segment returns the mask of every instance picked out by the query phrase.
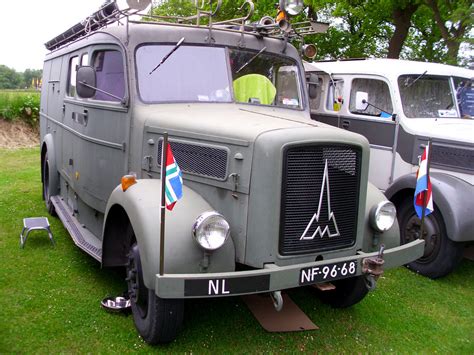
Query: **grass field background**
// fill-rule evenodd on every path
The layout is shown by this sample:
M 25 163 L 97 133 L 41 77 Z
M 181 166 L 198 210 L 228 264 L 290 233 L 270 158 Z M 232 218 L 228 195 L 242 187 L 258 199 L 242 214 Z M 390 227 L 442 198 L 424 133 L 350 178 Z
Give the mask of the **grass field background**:
M 53 249 L 45 233 L 31 233 L 24 250 L 19 249 L 19 238 L 23 217 L 48 216 L 41 197 L 39 149 L 22 149 L 17 150 L 0 150 L 0 258 L 2 262 L 0 269 L 0 353 L 89 353 L 108 352 L 127 353 L 132 352 L 229 353 L 260 352 L 382 353 L 389 352 L 474 354 L 474 262 L 465 259 L 457 271 L 442 279 L 435 281 L 422 277 L 402 268 L 387 271 L 379 281 L 377 289 L 356 306 L 343 310 L 335 310 L 321 303 L 309 288 L 290 290 L 289 295 L 320 329 L 315 331 L 291 333 L 267 333 L 260 326 L 240 298 L 186 301 L 184 329 L 175 342 L 164 346 L 150 347 L 142 341 L 135 330 L 131 316 L 107 313 L 100 306 L 101 299 L 109 295 L 117 295 L 125 290 L 121 270 L 102 270 L 99 264 L 76 247 L 58 219 L 49 217 L 57 244 Z

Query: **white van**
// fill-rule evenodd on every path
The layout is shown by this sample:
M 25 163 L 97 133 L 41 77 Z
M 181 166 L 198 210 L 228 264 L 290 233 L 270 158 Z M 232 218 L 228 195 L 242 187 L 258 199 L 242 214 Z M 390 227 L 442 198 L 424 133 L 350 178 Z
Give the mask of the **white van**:
M 440 277 L 452 271 L 462 258 L 464 246 L 474 240 L 474 89 L 472 85 L 474 71 L 449 65 L 388 59 L 353 60 L 305 63 L 308 81 L 312 119 L 364 135 L 368 139 L 371 149 L 369 178 L 397 207 L 402 240 L 402 244 L 419 237 L 420 221 L 416 216 L 413 206 L 414 190 L 419 157 L 429 138 L 432 138 L 431 177 L 435 210 L 426 220 L 424 236 L 426 243 L 424 256 L 408 266 L 422 274 L 432 278 Z

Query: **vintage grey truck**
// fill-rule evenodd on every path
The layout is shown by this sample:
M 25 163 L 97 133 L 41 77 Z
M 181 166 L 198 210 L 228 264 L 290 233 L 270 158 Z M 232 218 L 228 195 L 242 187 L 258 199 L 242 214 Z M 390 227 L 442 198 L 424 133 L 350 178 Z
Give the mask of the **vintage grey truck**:
M 305 63 L 305 69 L 317 84 L 310 99 L 311 115 L 313 119 L 364 135 L 369 141 L 371 153 L 369 168 L 369 180 L 377 187 L 396 205 L 402 244 L 420 237 L 421 222 L 415 213 L 413 201 L 419 157 L 428 140 L 433 140 L 430 158 L 430 177 L 433 188 L 434 212 L 425 219 L 423 237 L 426 242 L 423 257 L 407 265 L 413 270 L 431 278 L 442 277 L 453 271 L 462 259 L 465 247 L 474 242 L 474 89 L 472 85 L 474 70 L 441 64 L 389 59 L 366 59 Z
M 319 293 L 323 300 L 336 307 L 346 307 L 361 301 L 383 270 L 416 260 L 423 252 L 424 240 L 417 240 L 401 246 L 395 208 L 376 187 L 368 183 L 369 145 L 365 137 L 310 120 L 307 86 L 300 52 L 289 42 L 305 31 L 314 32 L 317 24 L 290 25 L 288 16 L 302 9 L 301 1 L 281 1 L 279 21 L 267 17 L 258 23 L 246 24 L 254 5 L 248 0 L 244 4 L 247 15 L 231 21 L 212 23 L 220 1 L 209 11 L 198 7 L 196 16 L 171 22 L 136 20 L 135 13 L 145 8 L 144 1 L 129 1 L 131 9 L 119 10 L 115 2 L 108 3 L 95 14 L 46 44 L 49 49 L 44 65 L 41 101 L 41 167 L 44 199 L 49 212 L 58 215 L 77 246 L 107 267 L 124 266 L 135 326 L 147 343 L 168 342 L 175 338 L 183 320 L 184 299 L 233 296 L 258 293 L 272 294 L 276 308 L 282 307 L 281 290 L 311 285 L 330 290 Z M 166 217 L 163 267 L 160 271 L 160 219 L 162 138 L 167 133 L 176 160 L 183 174 L 183 197 Z

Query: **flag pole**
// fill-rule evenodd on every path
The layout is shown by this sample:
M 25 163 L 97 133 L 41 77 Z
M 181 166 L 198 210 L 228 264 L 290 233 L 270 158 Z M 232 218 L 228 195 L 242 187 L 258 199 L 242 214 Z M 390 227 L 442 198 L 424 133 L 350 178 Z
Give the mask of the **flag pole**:
M 424 227 L 425 213 L 427 205 L 428 199 L 428 190 L 425 190 L 423 196 L 422 217 L 421 216 L 420 234 L 419 239 L 423 239 Z M 431 155 L 431 147 L 432 143 L 431 138 L 429 138 L 428 143 L 428 156 L 426 157 L 427 163 L 427 170 L 426 174 L 427 182 L 427 188 L 429 185 L 429 174 Z
M 166 181 L 166 171 L 167 159 L 168 137 L 168 133 L 164 131 L 163 138 L 162 154 L 161 165 L 161 180 L 162 184 L 161 189 L 161 202 L 160 206 L 161 216 L 160 223 L 161 221 L 160 232 L 160 269 L 159 271 L 161 277 L 164 273 L 164 253 L 165 231 L 165 225 L 166 203 L 165 195 Z

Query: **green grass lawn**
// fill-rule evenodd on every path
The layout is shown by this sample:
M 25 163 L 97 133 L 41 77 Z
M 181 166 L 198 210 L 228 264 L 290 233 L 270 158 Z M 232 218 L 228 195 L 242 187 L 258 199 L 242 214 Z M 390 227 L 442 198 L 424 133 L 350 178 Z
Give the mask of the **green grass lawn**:
M 45 353 L 150 352 L 155 351 L 188 353 L 269 352 L 375 353 L 395 352 L 424 353 L 474 353 L 474 262 L 465 259 L 457 271 L 445 278 L 435 281 L 419 276 L 403 268 L 387 271 L 379 282 L 376 290 L 351 309 L 334 310 L 320 302 L 309 289 L 289 290 L 290 296 L 321 329 L 294 333 L 267 333 L 259 325 L 240 298 L 232 298 L 188 301 L 186 305 L 184 329 L 175 342 L 165 346 L 151 348 L 142 341 L 135 330 L 131 316 L 107 313 L 100 306 L 101 299 L 109 295 L 117 295 L 125 289 L 120 270 L 101 270 L 100 265 L 76 247 L 58 219 L 49 217 L 57 244 L 53 249 L 46 235 L 39 232 L 31 233 L 24 250 L 19 249 L 19 235 L 24 217 L 47 216 L 41 194 L 39 149 L 0 150 L 0 274 L 0 353 Z

